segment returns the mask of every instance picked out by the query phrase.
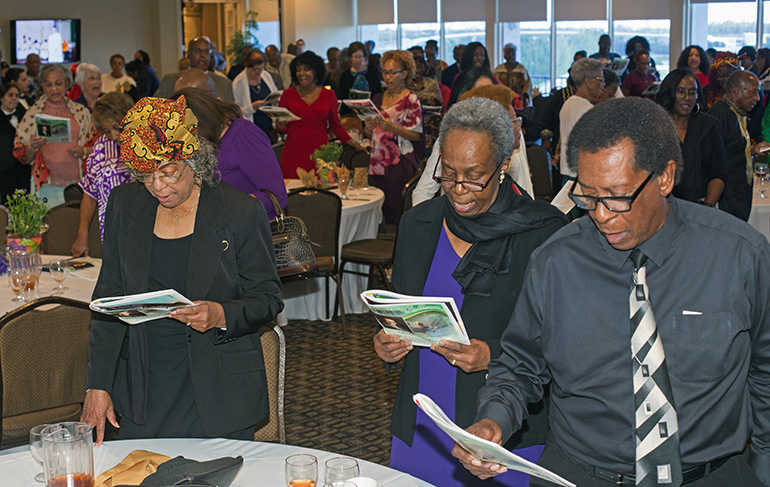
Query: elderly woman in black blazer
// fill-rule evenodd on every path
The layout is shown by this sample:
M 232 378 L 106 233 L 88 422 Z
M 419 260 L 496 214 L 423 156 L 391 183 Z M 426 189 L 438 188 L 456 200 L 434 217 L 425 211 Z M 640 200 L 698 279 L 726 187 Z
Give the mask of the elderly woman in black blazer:
M 121 157 L 138 181 L 119 186 L 110 195 L 105 221 L 103 265 L 93 297 L 117 296 L 173 288 L 196 302 L 195 306 L 172 311 L 167 318 L 130 326 L 99 314 L 94 318 L 91 333 L 86 396 L 81 419 L 97 429 L 97 445 L 103 440 L 105 419 L 117 426 L 115 411 L 121 412 L 120 438 L 163 437 L 206 437 L 253 438 L 254 426 L 268 415 L 266 379 L 258 329 L 282 311 L 281 288 L 276 272 L 270 229 L 262 203 L 216 179 L 216 149 L 197 136 L 197 119 L 186 106 L 184 96 L 175 101 L 152 98 L 141 99 L 129 112 L 121 124 Z

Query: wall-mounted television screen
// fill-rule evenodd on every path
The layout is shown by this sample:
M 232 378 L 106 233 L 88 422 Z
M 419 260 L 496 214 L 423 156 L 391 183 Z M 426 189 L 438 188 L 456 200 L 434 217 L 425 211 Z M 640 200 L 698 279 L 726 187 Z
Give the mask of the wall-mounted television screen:
M 80 61 L 80 19 L 42 19 L 38 20 L 11 20 L 11 64 L 22 64 L 30 53 L 39 55 L 43 63 L 71 63 Z

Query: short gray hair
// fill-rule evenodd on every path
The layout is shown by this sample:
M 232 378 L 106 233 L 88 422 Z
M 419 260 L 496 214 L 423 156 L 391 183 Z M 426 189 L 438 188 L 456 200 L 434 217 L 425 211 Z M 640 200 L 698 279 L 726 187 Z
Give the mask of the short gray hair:
M 38 75 L 38 85 L 42 87 L 47 76 L 54 72 L 60 72 L 64 76 L 65 82 L 65 87 L 68 91 L 72 87 L 73 83 L 73 77 L 71 71 L 65 67 L 61 64 L 46 64 L 42 66 Z
M 573 63 L 570 72 L 571 76 L 577 87 L 580 87 L 591 74 L 600 71 L 604 68 L 604 64 L 598 60 L 587 58 L 582 58 Z
M 86 76 L 88 72 L 95 72 L 101 74 L 100 69 L 96 65 L 87 63 L 81 63 L 77 66 L 74 81 L 78 85 L 82 86 Z
M 454 104 L 445 115 L 442 121 L 439 134 L 442 152 L 447 133 L 452 130 L 463 130 L 487 135 L 491 140 L 493 157 L 496 164 L 511 156 L 514 149 L 514 138 L 512 122 L 509 113 L 497 102 L 487 98 L 473 97 Z

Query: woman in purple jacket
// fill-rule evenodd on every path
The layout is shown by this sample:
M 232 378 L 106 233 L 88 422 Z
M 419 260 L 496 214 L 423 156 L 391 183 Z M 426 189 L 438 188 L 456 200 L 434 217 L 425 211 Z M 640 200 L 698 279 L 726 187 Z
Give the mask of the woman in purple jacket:
M 185 88 L 177 91 L 171 96 L 173 100 L 184 94 L 188 106 L 198 118 L 198 128 L 200 137 L 209 141 L 219 148 L 219 162 L 218 169 L 222 181 L 250 195 L 262 200 L 270 220 L 276 217 L 273 205 L 269 197 L 263 190 L 273 192 L 284 209 L 287 204 L 287 193 L 280 167 L 267 135 L 252 122 L 242 117 L 241 109 L 236 105 L 213 97 L 206 92 L 195 88 Z

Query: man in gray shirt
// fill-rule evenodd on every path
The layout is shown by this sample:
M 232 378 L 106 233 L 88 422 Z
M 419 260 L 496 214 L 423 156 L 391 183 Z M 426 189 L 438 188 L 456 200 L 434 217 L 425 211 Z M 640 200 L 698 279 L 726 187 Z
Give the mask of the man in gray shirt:
M 539 463 L 581 486 L 636 485 L 635 474 L 644 480 L 637 485 L 739 486 L 770 485 L 770 244 L 764 236 L 730 214 L 668 196 L 682 171 L 679 142 L 670 117 L 654 103 L 637 97 L 606 101 L 585 114 L 572 130 L 567 157 L 578 178 L 572 190 L 580 189 L 583 196 L 572 197 L 589 214 L 557 232 L 532 254 L 521 295 L 502 341 L 503 356 L 489 364 L 488 382 L 479 395 L 479 413 L 469 432 L 501 444 L 518 429 L 526 415 L 526 404 L 539 400 L 550 381 L 550 436 Z M 656 381 L 667 375 L 665 392 L 675 416 L 668 429 L 655 427 L 661 438 L 678 436 L 678 442 L 664 463 L 676 464 L 680 478 L 666 478 L 666 469 L 639 470 L 639 446 L 646 439 L 638 423 L 648 404 L 636 382 L 639 376 L 649 377 L 631 339 L 637 334 L 633 301 L 646 301 L 656 342 L 666 355 L 652 377 Z M 500 465 L 480 462 L 456 445 L 452 453 L 473 473 L 484 478 L 505 472 Z M 628 258 L 642 251 L 647 263 L 635 264 Z M 635 267 L 647 269 L 642 287 Z M 533 477 L 530 485 L 550 485 Z M 746 443 L 751 443 L 751 456 L 746 453 Z

